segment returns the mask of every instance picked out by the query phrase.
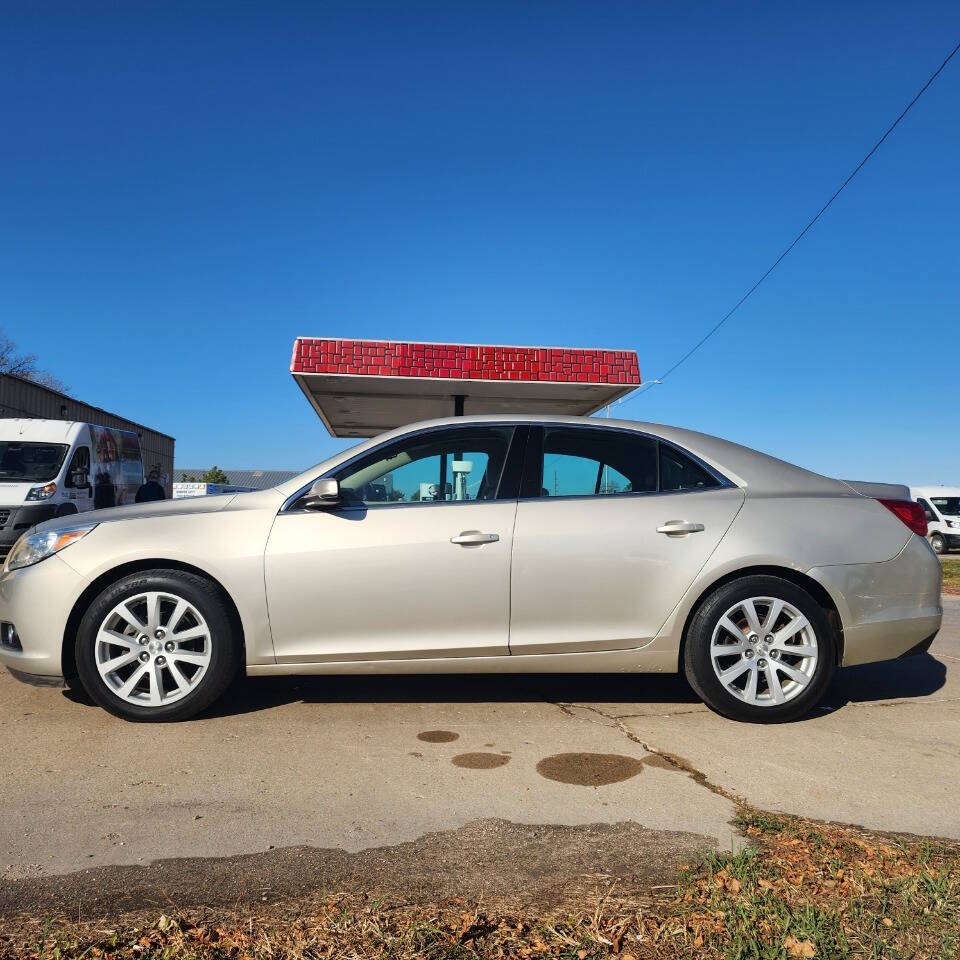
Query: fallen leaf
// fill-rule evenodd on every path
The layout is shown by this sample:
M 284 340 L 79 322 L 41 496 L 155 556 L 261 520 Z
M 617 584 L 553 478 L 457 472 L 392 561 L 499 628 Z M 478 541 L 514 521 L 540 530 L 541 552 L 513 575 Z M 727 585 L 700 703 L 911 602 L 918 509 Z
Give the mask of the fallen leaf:
M 784 942 L 784 947 L 790 956 L 796 958 L 813 958 L 816 953 L 814 946 L 809 940 L 801 940 L 792 936 L 788 936 Z

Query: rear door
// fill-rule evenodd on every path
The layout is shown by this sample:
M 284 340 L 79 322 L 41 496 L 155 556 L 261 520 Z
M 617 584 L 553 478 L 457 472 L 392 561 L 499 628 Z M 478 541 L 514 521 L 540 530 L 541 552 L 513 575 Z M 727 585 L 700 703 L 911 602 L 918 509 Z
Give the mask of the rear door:
M 653 437 L 629 430 L 558 425 L 531 431 L 514 534 L 510 649 L 513 654 L 628 649 L 650 642 L 722 538 L 743 502 L 744 494 L 689 455 Z

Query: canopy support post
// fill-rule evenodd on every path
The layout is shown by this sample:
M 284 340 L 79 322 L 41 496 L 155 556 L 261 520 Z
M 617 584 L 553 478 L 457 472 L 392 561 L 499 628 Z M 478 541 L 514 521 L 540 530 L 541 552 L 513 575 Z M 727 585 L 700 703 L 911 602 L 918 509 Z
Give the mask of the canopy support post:
M 465 395 L 459 394 L 454 396 L 454 417 L 460 417 L 464 416 Z

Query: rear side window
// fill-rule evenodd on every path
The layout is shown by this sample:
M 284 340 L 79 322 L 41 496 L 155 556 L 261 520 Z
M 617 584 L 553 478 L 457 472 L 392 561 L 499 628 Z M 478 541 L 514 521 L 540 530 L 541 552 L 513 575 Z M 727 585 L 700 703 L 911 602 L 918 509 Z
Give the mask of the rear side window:
M 719 481 L 706 470 L 689 457 L 678 450 L 665 444 L 660 443 L 660 491 L 665 492 L 693 490 L 719 486 Z
M 540 496 L 593 496 L 637 492 L 655 492 L 657 487 L 656 441 L 651 438 L 607 430 L 547 428 L 544 439 Z
M 543 428 L 533 432 L 528 447 L 521 495 L 524 499 L 558 497 L 590 497 L 620 494 L 692 491 L 722 486 L 722 482 L 690 456 L 651 436 L 619 430 L 557 426 Z

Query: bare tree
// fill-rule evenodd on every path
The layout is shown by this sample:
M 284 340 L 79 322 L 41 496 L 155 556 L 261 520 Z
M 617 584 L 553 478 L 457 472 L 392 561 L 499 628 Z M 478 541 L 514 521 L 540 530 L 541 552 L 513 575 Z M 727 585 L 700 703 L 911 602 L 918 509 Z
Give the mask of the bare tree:
M 10 374 L 27 379 L 54 390 L 64 393 L 68 392 L 67 386 L 52 374 L 39 368 L 37 355 L 27 353 L 21 353 L 13 340 L 0 330 L 0 373 Z

